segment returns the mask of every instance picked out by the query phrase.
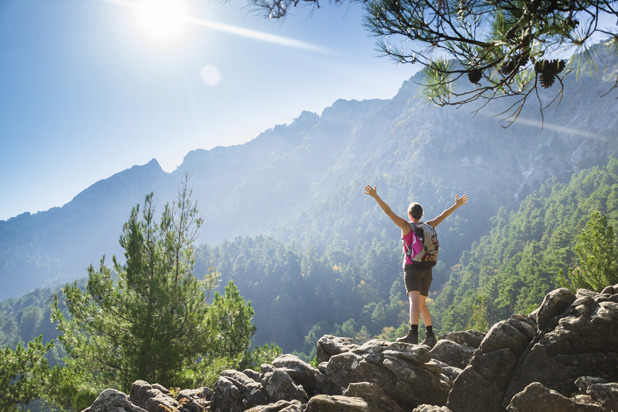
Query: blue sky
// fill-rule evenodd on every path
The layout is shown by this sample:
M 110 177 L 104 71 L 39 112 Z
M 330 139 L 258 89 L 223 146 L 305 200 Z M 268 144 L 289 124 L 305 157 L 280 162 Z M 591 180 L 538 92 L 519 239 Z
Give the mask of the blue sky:
M 395 95 L 402 82 L 414 74 L 414 66 L 394 64 L 391 60 L 378 56 L 373 38 L 362 28 L 359 7 L 323 5 L 312 13 L 308 8 L 295 9 L 292 16 L 282 22 L 260 18 L 244 2 L 192 0 L 186 3 L 191 22 L 185 25 L 184 35 L 173 42 L 157 42 L 140 26 L 134 0 L 1 0 L 0 6 L 0 219 L 5 220 L 24 212 L 36 212 L 65 204 L 81 191 L 97 181 L 134 165 L 156 158 L 166 171 L 174 171 L 189 150 L 244 143 L 276 124 L 288 124 L 305 109 L 319 113 L 338 99 L 390 98 Z M 264 38 L 255 33 L 265 33 L 271 36 Z

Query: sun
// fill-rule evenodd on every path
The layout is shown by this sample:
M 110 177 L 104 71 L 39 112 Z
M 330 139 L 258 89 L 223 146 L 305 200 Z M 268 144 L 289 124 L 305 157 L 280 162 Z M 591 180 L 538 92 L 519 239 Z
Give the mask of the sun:
M 135 3 L 134 12 L 134 16 L 136 25 L 143 34 L 155 43 L 166 45 L 174 43 L 183 38 L 187 31 L 188 11 L 185 3 L 181 0 L 139 0 Z

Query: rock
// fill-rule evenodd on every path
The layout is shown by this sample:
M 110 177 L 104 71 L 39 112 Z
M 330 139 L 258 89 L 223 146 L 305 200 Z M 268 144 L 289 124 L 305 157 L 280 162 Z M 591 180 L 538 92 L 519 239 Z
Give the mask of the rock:
M 287 354 L 280 356 L 273 361 L 273 366 L 286 372 L 297 384 L 302 385 L 308 396 L 313 396 L 317 394 L 341 394 L 341 389 L 333 386 L 328 377 L 325 373 L 315 368 L 294 355 Z
M 482 341 L 486 334 L 477 330 L 471 329 L 473 330 L 451 332 L 440 336 L 439 340 L 445 339 L 465 346 L 470 347 L 475 349 L 479 347 Z
M 291 377 L 287 373 L 280 369 L 276 369 L 272 372 L 267 372 L 262 378 L 261 383 L 270 401 L 274 401 L 285 400 L 289 401 L 294 400 L 298 400 L 304 403 L 308 401 L 308 396 L 301 385 L 296 385 Z
M 618 309 L 618 303 L 614 302 L 605 295 L 583 289 L 576 292 L 576 298 L 554 323 L 556 327 L 536 337 L 521 358 L 503 399 L 503 406 L 508 405 L 512 397 L 521 392 L 531 383 L 536 382 L 567 397 L 578 390 L 575 381 L 582 376 L 601 376 L 609 382 L 618 382 Z
M 547 388 L 540 383 L 534 382 L 529 385 L 521 392 L 514 396 L 509 404 L 506 408 L 507 412 L 600 412 L 603 410 L 600 406 L 581 403 L 566 397 L 557 392 Z
M 330 395 L 317 395 L 308 402 L 305 412 L 370 412 L 369 407 L 365 401 L 360 398 L 337 395 L 332 396 Z
M 461 374 L 462 370 L 462 369 L 455 367 L 453 367 L 441 361 L 434 358 L 432 362 L 436 364 L 442 369 L 442 373 L 452 382 Z
M 588 395 L 602 406 L 603 410 L 610 411 L 618 411 L 618 382 L 608 382 L 601 378 L 595 377 L 584 376 L 577 379 L 575 383 L 578 387 L 581 393 Z
M 261 379 L 262 375 L 260 372 L 250 369 L 245 369 L 244 371 L 243 369 L 243 374 L 255 381 L 259 382 Z M 271 365 L 262 365 L 262 373 L 266 373 L 268 371 L 272 371 L 273 369 Z M 268 369 L 269 370 L 264 370 L 264 369 Z M 270 366 L 270 368 L 267 367 Z
M 533 336 L 535 329 L 531 320 L 525 317 L 513 316 L 507 320 L 499 322 L 488 331 L 467 367 L 459 374 L 453 383 L 446 406 L 454 412 L 462 412 L 472 410 L 479 411 L 497 411 L 501 409 L 504 394 L 507 389 L 519 358 L 525 350 Z
M 474 353 L 475 349 L 447 339 L 440 339 L 430 351 L 430 355 L 431 357 L 447 364 L 447 365 L 462 369 L 468 365 Z
M 604 294 L 611 295 L 618 294 L 618 284 L 614 285 L 605 287 L 602 291 L 601 293 Z
M 266 405 L 258 406 L 246 410 L 246 412 L 303 412 L 303 408 L 301 402 L 297 400 L 290 401 L 280 400 L 280 401 Z
M 441 373 L 441 369 L 436 363 L 432 362 L 427 348 L 423 346 L 380 340 L 372 340 L 349 352 L 342 353 L 331 357 L 327 365 L 327 374 L 333 382 L 342 387 L 348 387 L 351 383 L 366 382 L 378 385 L 404 410 L 411 409 L 420 404 L 444 405 L 450 388 L 450 380 Z
M 130 391 L 130 401 L 134 404 L 149 412 L 165 412 L 167 407 L 172 410 L 178 406 L 178 402 L 172 397 L 167 389 L 157 384 L 152 385 L 142 380 L 134 382 Z
M 449 408 L 445 406 L 427 405 L 421 405 L 417 407 L 411 412 L 452 412 Z
M 558 317 L 565 312 L 576 299 L 575 295 L 571 290 L 564 288 L 559 288 L 547 294 L 537 312 L 537 325 L 543 330 L 549 330 L 556 326 Z
M 126 394 L 114 389 L 106 389 L 100 394 L 90 407 L 81 412 L 146 412 L 146 410 L 135 405 L 128 399 Z
M 404 412 L 384 391 L 379 385 L 374 384 L 367 382 L 361 382 L 357 383 L 351 383 L 348 387 L 343 396 L 362 398 L 369 406 L 369 412 L 381 412 L 385 411 L 394 412 Z
M 187 389 L 179 391 L 177 398 L 178 403 L 190 412 L 199 412 L 206 411 L 210 406 L 210 400 L 212 396 L 213 392 L 210 388 L 204 387 L 196 389 Z
M 266 393 L 261 383 L 255 381 L 241 372 L 231 370 L 227 370 L 222 372 L 213 389 L 213 393 L 210 407 L 212 412 L 240 412 L 258 405 L 265 405 L 269 403 Z
M 333 356 L 342 353 L 350 351 L 358 347 L 350 338 L 337 337 L 330 335 L 325 335 L 317 341 L 317 348 L 316 359 L 318 363 L 327 362 Z

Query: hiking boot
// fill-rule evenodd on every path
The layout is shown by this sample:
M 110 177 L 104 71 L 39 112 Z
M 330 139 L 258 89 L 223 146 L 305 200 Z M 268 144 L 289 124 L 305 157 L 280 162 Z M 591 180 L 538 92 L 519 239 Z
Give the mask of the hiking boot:
M 425 345 L 429 347 L 429 348 L 433 348 L 433 347 L 437 342 L 435 335 L 432 333 L 430 334 L 426 334 L 425 338 L 422 342 L 421 345 Z
M 412 344 L 418 344 L 418 331 L 415 331 L 410 328 L 407 334 L 404 336 L 395 340 L 398 342 L 400 342 Z

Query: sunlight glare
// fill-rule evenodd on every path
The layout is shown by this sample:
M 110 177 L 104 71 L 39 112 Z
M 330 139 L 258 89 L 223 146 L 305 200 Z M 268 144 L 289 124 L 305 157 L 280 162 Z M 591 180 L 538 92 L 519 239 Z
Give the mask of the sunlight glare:
M 149 38 L 153 41 L 160 44 L 167 44 L 175 42 L 181 39 L 186 32 L 188 15 L 187 8 L 182 0 L 139 0 L 135 7 L 135 15 L 136 23 L 140 30 Z

